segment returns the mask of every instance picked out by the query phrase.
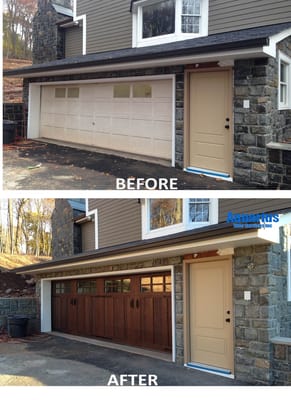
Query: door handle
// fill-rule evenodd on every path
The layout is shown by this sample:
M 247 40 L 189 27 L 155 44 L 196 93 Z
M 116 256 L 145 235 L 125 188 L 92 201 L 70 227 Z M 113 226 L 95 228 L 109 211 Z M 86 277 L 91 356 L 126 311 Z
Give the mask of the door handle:
M 130 303 L 130 307 L 133 308 L 134 308 L 134 299 L 131 299 Z
M 230 323 L 231 320 L 229 319 L 231 318 L 227 318 L 226 317 L 225 322 Z
M 136 308 L 139 308 L 139 300 L 137 298 L 136 303 Z
M 225 129 L 230 129 L 230 125 L 225 125 Z

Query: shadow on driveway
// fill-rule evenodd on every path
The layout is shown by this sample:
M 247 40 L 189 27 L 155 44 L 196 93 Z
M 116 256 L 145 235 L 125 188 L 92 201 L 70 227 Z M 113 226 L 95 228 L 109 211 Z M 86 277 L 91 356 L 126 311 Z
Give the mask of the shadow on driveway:
M 242 382 L 195 370 L 191 370 L 173 363 L 130 353 L 119 350 L 115 350 L 54 336 L 42 335 L 21 340 L 19 344 L 5 343 L 0 343 L 0 386 L 106 386 L 112 374 L 118 377 L 122 374 L 148 374 L 157 375 L 158 386 L 243 386 Z
M 3 164 L 3 182 L 4 190 L 116 190 L 116 178 L 178 178 L 178 190 L 193 190 L 197 189 L 218 190 L 263 189 L 259 187 L 249 187 L 199 175 L 187 173 L 181 170 L 141 161 L 64 146 L 48 143 L 32 141 L 28 141 L 14 145 L 4 146 Z

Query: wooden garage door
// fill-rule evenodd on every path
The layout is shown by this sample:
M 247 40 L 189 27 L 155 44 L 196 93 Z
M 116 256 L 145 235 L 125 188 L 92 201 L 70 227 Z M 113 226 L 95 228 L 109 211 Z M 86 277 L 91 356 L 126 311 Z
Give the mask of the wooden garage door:
M 84 336 L 97 337 L 129 345 L 164 351 L 170 351 L 172 346 L 171 317 L 171 276 L 169 272 L 160 274 L 134 275 L 130 276 L 103 278 L 97 278 L 82 280 L 61 281 L 53 283 L 52 306 L 52 322 L 53 330 Z
M 155 81 L 88 84 L 64 86 L 42 86 L 41 98 L 40 137 L 87 145 L 117 151 L 153 157 L 164 160 L 170 161 L 172 156 L 172 80 L 155 80 Z

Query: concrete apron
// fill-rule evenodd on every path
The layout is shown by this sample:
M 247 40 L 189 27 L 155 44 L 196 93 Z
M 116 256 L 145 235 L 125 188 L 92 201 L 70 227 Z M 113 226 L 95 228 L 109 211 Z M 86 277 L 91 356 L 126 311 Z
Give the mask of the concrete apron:
M 61 337 L 72 340 L 103 347 L 127 352 L 130 353 L 149 357 L 171 362 L 172 358 L 171 353 L 167 353 L 154 351 L 141 348 L 118 344 L 95 339 L 78 336 L 56 332 L 51 332 L 50 335 Z

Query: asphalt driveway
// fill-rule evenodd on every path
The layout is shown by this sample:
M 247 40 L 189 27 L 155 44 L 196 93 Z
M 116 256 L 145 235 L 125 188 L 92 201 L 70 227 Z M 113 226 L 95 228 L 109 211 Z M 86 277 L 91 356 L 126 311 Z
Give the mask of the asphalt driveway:
M 179 366 L 174 363 L 118 350 L 103 347 L 51 335 L 38 335 L 38 336 L 26 338 L 5 343 L 0 343 L 0 386 L 107 386 L 110 381 L 112 386 L 116 386 L 116 382 L 120 383 L 121 376 L 137 375 L 137 378 L 129 378 L 124 382 L 124 386 L 140 386 L 139 375 L 144 377 L 142 383 L 148 383 L 146 380 L 149 375 L 155 377 L 151 383 L 156 383 L 160 386 L 237 386 L 243 384 L 238 381 Z
M 3 190 L 116 190 L 116 178 L 165 178 L 169 179 L 176 178 L 178 182 L 177 186 L 179 190 L 198 190 L 202 189 L 213 190 L 226 190 L 259 189 L 255 187 L 249 187 L 199 175 L 190 174 L 178 169 L 130 159 L 59 145 L 34 141 L 27 141 L 13 145 L 4 145 L 3 164 Z

